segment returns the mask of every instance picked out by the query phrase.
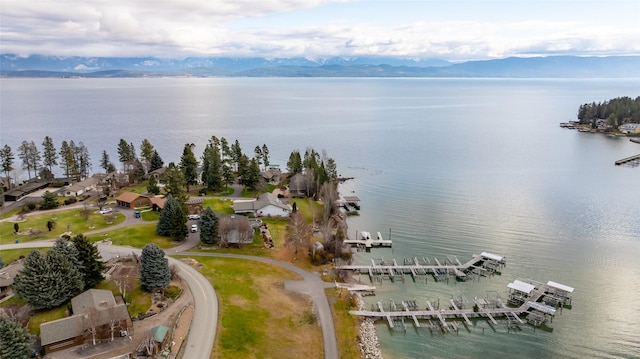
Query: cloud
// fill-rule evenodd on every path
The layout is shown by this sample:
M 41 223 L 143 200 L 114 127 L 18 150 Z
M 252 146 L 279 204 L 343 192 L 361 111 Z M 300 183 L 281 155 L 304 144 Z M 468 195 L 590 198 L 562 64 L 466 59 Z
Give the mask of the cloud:
M 0 37 L 3 53 L 58 55 L 101 56 L 153 56 L 162 57 L 217 56 L 307 57 L 372 55 L 422 58 L 437 57 L 452 60 L 492 58 L 519 55 L 562 53 L 584 55 L 617 54 L 640 54 L 639 25 L 615 26 L 604 20 L 595 25 L 587 19 L 583 22 L 558 19 L 503 22 L 489 21 L 482 17 L 460 21 L 407 19 L 404 24 L 391 24 L 372 17 L 364 22 L 337 11 L 334 22 L 325 12 L 340 10 L 345 0 L 209 0 L 157 0 L 153 1 L 103 0 L 63 0 L 55 2 L 47 0 L 3 0 L 0 16 Z M 282 14 L 307 16 L 309 21 L 289 24 L 282 20 Z M 411 6 L 413 2 L 386 2 L 390 5 Z M 325 11 L 321 19 L 313 20 L 314 11 Z M 367 5 L 358 2 L 349 5 Z

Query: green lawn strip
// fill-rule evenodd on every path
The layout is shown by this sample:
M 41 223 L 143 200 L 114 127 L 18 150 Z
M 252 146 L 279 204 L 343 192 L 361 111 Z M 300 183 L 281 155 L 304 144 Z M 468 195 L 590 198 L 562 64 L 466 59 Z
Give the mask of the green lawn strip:
M 206 197 L 203 200 L 202 209 L 209 207 L 215 212 L 227 215 L 233 214 L 234 212 L 232 207 L 233 203 L 231 200 L 222 199 Z
M 12 210 L 8 211 L 1 215 L 0 214 L 0 219 L 4 219 L 9 218 L 17 214 L 23 209 L 19 207 Z
M 275 266 L 251 261 L 228 258 L 220 258 L 198 257 L 197 260 L 202 263 L 201 272 L 213 285 L 219 300 L 220 310 L 219 329 L 215 346 L 216 357 L 223 358 L 241 358 L 254 357 L 259 352 L 261 357 L 270 357 L 269 353 L 274 350 L 272 341 L 267 340 L 266 327 L 265 323 L 271 319 L 270 308 L 261 307 L 259 301 L 260 293 L 255 281 L 258 277 L 275 276 L 282 280 L 289 279 L 298 279 L 295 274 Z M 281 329 L 286 331 L 287 327 Z
M 43 248 L 28 248 L 14 249 L 4 250 L 0 251 L 0 256 L 2 259 L 4 264 L 7 265 L 21 257 L 26 257 L 30 251 L 34 250 L 38 250 L 42 253 L 46 253 L 50 248 L 45 247 Z
M 293 203 L 295 202 L 298 211 L 300 212 L 307 222 L 311 223 L 314 217 L 317 218 L 322 215 L 322 205 L 319 203 L 311 199 L 303 198 L 291 198 L 288 202 L 289 205 L 293 207 Z
M 88 237 L 91 242 L 95 242 L 107 239 L 111 241 L 113 245 L 128 246 L 137 248 L 141 248 L 148 244 L 153 243 L 157 244 L 160 248 L 165 249 L 171 248 L 175 246 L 175 244 L 170 238 L 161 236 L 156 233 L 156 223 L 151 223 L 149 224 L 143 224 L 121 228 L 105 232 L 101 234 L 97 234 L 89 235 Z
M 0 223 L 0 244 L 8 244 L 13 243 L 17 240 L 21 242 L 26 242 L 54 238 L 67 231 L 71 231 L 73 235 L 86 232 L 107 229 L 112 226 L 124 221 L 124 215 L 117 213 L 114 214 L 115 217 L 111 223 L 107 223 L 108 216 L 97 213 L 97 210 L 92 209 L 87 220 L 81 214 L 83 208 L 74 208 L 70 210 L 49 212 L 40 211 L 31 213 L 26 216 L 25 221 L 18 223 L 20 232 L 26 233 L 31 229 L 40 231 L 42 233 L 35 235 L 14 235 L 14 223 L 8 221 Z M 52 231 L 48 231 L 47 224 L 49 220 L 54 220 L 56 224 Z
M 331 306 L 338 345 L 339 358 L 344 359 L 360 359 L 361 357 L 357 344 L 357 339 L 359 331 L 359 320 L 357 316 L 349 314 L 349 311 L 355 309 L 355 303 L 350 299 L 350 295 L 346 290 L 342 290 L 335 288 L 324 289 Z
M 158 221 L 159 219 L 159 212 L 157 211 L 142 211 L 141 214 L 141 219 L 144 221 Z

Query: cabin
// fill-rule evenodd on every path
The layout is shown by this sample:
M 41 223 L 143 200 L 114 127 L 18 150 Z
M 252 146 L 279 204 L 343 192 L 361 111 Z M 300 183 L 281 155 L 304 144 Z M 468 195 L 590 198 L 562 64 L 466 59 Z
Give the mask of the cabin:
M 152 202 L 150 196 L 131 192 L 124 192 L 116 198 L 117 205 L 121 207 L 130 208 L 143 207 L 148 206 L 152 206 Z
M 92 342 L 93 338 L 91 333 L 94 329 L 96 340 L 127 335 L 133 325 L 125 303 L 121 298 L 116 299 L 111 291 L 107 290 L 90 289 L 71 299 L 72 315 L 68 317 L 40 324 L 41 345 L 45 354 L 65 349 L 88 342 Z

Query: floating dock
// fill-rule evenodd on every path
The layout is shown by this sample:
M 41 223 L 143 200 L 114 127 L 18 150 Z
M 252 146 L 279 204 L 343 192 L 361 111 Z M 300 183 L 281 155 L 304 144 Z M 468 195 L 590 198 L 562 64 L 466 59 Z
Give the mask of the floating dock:
M 640 165 L 640 154 L 636 154 L 638 155 L 631 156 L 614 162 L 616 166 L 621 165 L 629 166 L 634 167 Z
M 377 231 L 377 238 L 373 239 L 372 235 L 366 231 L 361 231 L 357 239 L 347 239 L 342 242 L 345 244 L 356 246 L 359 248 L 364 248 L 368 251 L 373 247 L 391 247 L 393 242 L 389 239 L 384 239 L 381 233 Z
M 427 320 L 431 329 L 438 328 L 445 332 L 458 329 L 458 323 L 462 321 L 469 326 L 473 325 L 469 318 L 485 318 L 495 325 L 499 324 L 496 318 L 505 318 L 510 324 L 524 324 L 525 321 L 537 327 L 552 319 L 565 302 L 571 303 L 569 294 L 573 292 L 573 288 L 551 281 L 546 284 L 536 284 L 520 281 L 515 281 L 508 286 L 510 290 L 509 296 L 516 294 L 522 298 L 522 303 L 516 307 L 510 307 L 498 296 L 492 299 L 482 298 L 474 298 L 474 308 L 460 308 L 452 298 L 450 309 L 439 309 L 439 300 L 435 305 L 427 300 L 425 309 L 418 309 L 415 301 L 403 301 L 403 310 L 400 310 L 392 299 L 387 307 L 379 301 L 369 310 L 354 310 L 349 313 L 377 320 L 385 319 L 391 328 L 395 330 L 396 323 L 404 323 L 405 318 L 410 319 L 417 328 L 421 327 L 419 320 Z M 555 300 L 560 297 L 560 302 Z
M 463 264 L 454 256 L 447 256 L 442 263 L 436 258 L 433 259 L 434 264 L 427 258 L 418 259 L 417 257 L 411 258 L 405 258 L 403 264 L 400 266 L 394 258 L 391 262 L 385 262 L 383 258 L 379 260 L 371 259 L 371 265 L 348 265 L 336 266 L 336 270 L 351 270 L 359 273 L 368 274 L 372 282 L 384 279 L 389 279 L 393 281 L 404 280 L 404 274 L 410 274 L 415 281 L 422 280 L 426 280 L 426 276 L 430 274 L 434 277 L 436 281 L 447 280 L 452 277 L 463 280 L 467 280 L 476 275 L 487 276 L 500 271 L 502 267 L 506 266 L 506 258 L 498 255 L 486 252 L 482 252 Z

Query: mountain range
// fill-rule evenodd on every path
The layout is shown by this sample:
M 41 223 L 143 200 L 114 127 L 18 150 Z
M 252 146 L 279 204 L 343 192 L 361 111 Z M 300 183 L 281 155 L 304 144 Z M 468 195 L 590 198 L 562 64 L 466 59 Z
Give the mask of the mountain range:
M 0 57 L 0 76 L 5 77 L 159 77 L 163 76 L 222 77 L 484 77 L 529 78 L 543 77 L 552 78 L 640 78 L 640 56 L 579 57 L 575 56 L 524 57 L 513 57 L 501 59 L 453 63 L 439 59 L 418 59 L 383 57 L 374 57 L 282 58 L 191 57 L 182 59 L 170 59 L 151 57 L 67 57 L 34 55 L 25 57 L 4 53 Z

